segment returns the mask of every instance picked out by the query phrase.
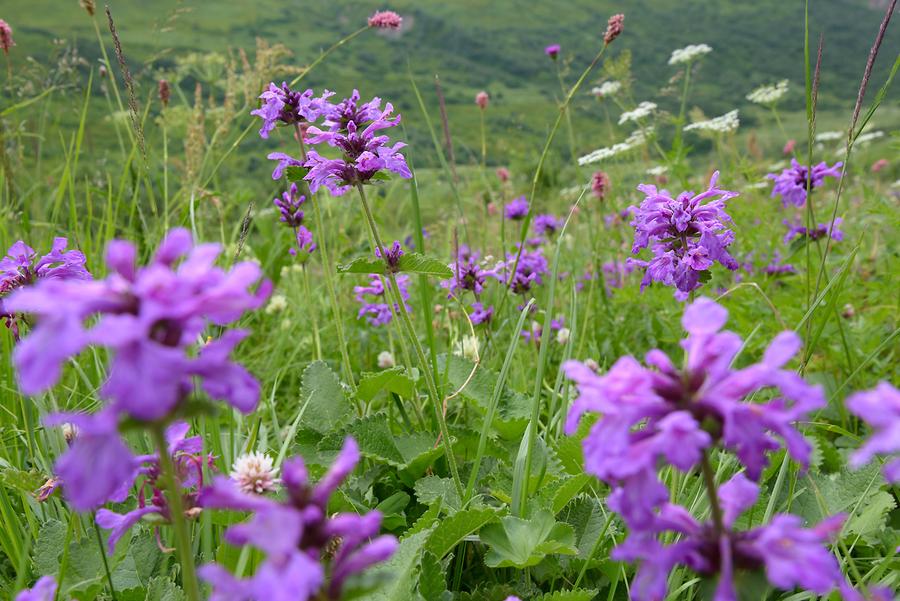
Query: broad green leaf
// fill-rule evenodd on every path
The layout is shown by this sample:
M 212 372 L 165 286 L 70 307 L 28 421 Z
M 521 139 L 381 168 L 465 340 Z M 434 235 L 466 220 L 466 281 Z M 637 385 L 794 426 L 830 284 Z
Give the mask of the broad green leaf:
M 393 556 L 387 561 L 370 570 L 374 578 L 383 577 L 388 578 L 388 583 L 364 598 L 368 601 L 408 601 L 414 598 L 414 593 L 418 569 L 421 559 L 423 547 L 431 534 L 431 530 L 424 530 L 402 540 Z
M 427 551 L 423 554 L 418 582 L 418 591 L 423 600 L 443 601 L 449 594 L 447 590 L 447 577 L 443 566 L 439 559 L 433 554 Z
M 534 601 L 591 601 L 597 594 L 597 590 L 579 589 L 574 589 L 566 591 L 557 591 L 552 593 L 548 593 L 535 598 Z
M 401 256 L 398 263 L 398 271 L 406 273 L 414 273 L 424 275 L 428 275 L 444 279 L 452 278 L 453 274 L 451 270 L 447 264 L 437 259 L 414 252 L 408 252 Z
M 346 264 L 338 265 L 336 269 L 338 273 L 378 274 L 383 276 L 386 272 L 386 266 L 383 260 L 377 257 L 358 257 Z
M 0 470 L 0 484 L 31 494 L 33 493 L 47 481 L 47 477 L 36 470 L 25 471 L 14 468 L 8 467 Z
M 391 465 L 407 472 L 413 478 L 421 474 L 442 452 L 440 448 L 435 446 L 435 439 L 433 435 L 423 432 L 414 434 L 394 435 L 390 428 L 388 416 L 382 412 L 357 420 L 351 424 L 346 432 L 355 438 L 363 455 L 375 461 Z M 334 444 L 340 441 L 331 437 L 322 443 Z M 337 436 L 342 442 L 344 434 L 342 433 Z
M 449 513 L 457 511 L 461 508 L 461 500 L 452 479 L 431 475 L 420 479 L 416 482 L 414 487 L 417 500 L 424 505 L 432 505 L 436 500 L 440 500 Z
M 559 478 L 547 486 L 541 489 L 541 493 L 543 497 L 549 500 L 550 510 L 555 515 L 559 513 L 572 499 L 582 491 L 587 484 L 591 481 L 592 477 L 586 474 L 579 474 L 581 475 L 568 477 L 566 476 Z
M 574 529 L 567 524 L 556 522 L 551 513 L 541 510 L 528 520 L 510 516 L 503 517 L 499 522 L 486 525 L 480 532 L 480 539 L 490 547 L 485 557 L 486 565 L 493 568 L 504 567 L 522 568 L 537 565 L 549 554 L 576 554 Z
M 180 587 L 167 577 L 155 577 L 149 583 L 145 601 L 184 601 L 185 597 L 184 593 Z
M 467 536 L 475 532 L 489 522 L 495 519 L 496 515 L 495 510 L 488 508 L 482 509 L 471 509 L 460 511 L 441 521 L 431 534 L 425 548 L 437 557 L 442 558 Z
M 392 392 L 404 398 L 412 398 L 415 388 L 415 379 L 408 376 L 404 367 L 400 366 L 372 373 L 362 373 L 357 390 L 357 398 L 366 402 L 371 401 L 382 389 Z
M 320 433 L 328 433 L 343 425 L 351 416 L 353 412 L 353 408 L 344 391 L 337 375 L 323 361 L 314 361 L 304 370 L 302 378 L 301 395 L 301 403 L 308 402 L 301 420 L 301 424 Z
M 880 490 L 875 494 L 867 498 L 865 506 L 849 518 L 844 528 L 845 532 L 859 535 L 864 539 L 870 542 L 876 541 L 879 534 L 885 530 L 888 513 L 896 507 L 896 502 L 890 493 Z
M 309 169 L 305 167 L 294 165 L 295 166 L 290 166 L 285 169 L 285 177 L 288 181 L 293 182 L 298 182 L 302 181 L 309 171 Z
M 46 575 L 56 576 L 59 570 L 61 553 L 65 545 L 66 533 L 66 525 L 56 519 L 50 519 L 40 527 L 33 555 L 36 573 L 41 576 Z
M 430 529 L 438 519 L 443 505 L 439 499 L 429 507 L 404 534 L 403 537 L 407 537 L 422 531 Z

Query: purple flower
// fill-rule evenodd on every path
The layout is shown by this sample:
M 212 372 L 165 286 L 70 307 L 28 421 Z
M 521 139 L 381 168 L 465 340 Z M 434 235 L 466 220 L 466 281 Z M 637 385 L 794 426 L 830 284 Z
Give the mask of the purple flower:
M 529 208 L 529 204 L 525 196 L 519 196 L 505 205 L 504 212 L 506 219 L 513 220 L 521 220 L 527 215 Z
M 17 594 L 14 601 L 54 601 L 56 597 L 57 585 L 55 579 L 51 576 L 43 576 L 35 583 L 34 588 L 23 590 Z
M 284 174 L 288 167 L 299 167 L 304 165 L 304 163 L 284 153 L 278 152 L 274 152 L 267 155 L 267 159 L 278 161 L 278 163 L 272 173 L 272 179 L 275 180 L 280 179 Z
M 67 239 L 62 237 L 56 237 L 50 252 L 39 259 L 36 252 L 21 240 L 12 245 L 9 249 L 6 256 L 0 259 L 0 318 L 4 319 L 8 328 L 18 337 L 18 326 L 15 316 L 4 309 L 3 298 L 19 288 L 31 285 L 42 279 L 67 279 L 86 280 L 92 277 L 85 267 L 86 259 L 83 253 L 77 250 L 66 251 Z
M 323 598 L 339 599 L 347 578 L 389 558 L 397 548 L 397 540 L 391 535 L 377 536 L 382 517 L 378 510 L 362 515 L 351 513 L 329 514 L 328 499 L 353 470 L 360 459 L 358 448 L 353 438 L 348 438 L 333 465 L 317 485 L 311 486 L 304 461 L 298 457 L 285 461 L 283 468 L 283 481 L 287 496 L 283 502 L 241 492 L 231 479 L 220 477 L 201 493 L 200 504 L 207 508 L 254 512 L 250 520 L 229 527 L 225 534 L 226 541 L 237 546 L 253 546 L 264 552 L 266 557 L 250 579 L 239 580 L 218 564 L 209 564 L 200 568 L 199 575 L 213 586 L 213 599 L 266 599 L 292 601 L 307 601 L 317 597 L 324 590 Z M 325 584 L 325 568 L 328 564 L 329 582 Z
M 368 18 L 368 26 L 373 28 L 390 29 L 399 29 L 402 24 L 402 17 L 394 11 L 376 11 L 373 15 Z
M 831 223 L 822 223 L 809 230 L 799 221 L 793 223 L 787 220 L 783 220 L 783 224 L 789 229 L 783 240 L 784 244 L 789 244 L 793 239 L 798 238 L 810 240 L 814 241 L 827 236 L 835 241 L 839 241 L 843 240 L 843 232 L 837 228 L 842 224 L 842 218 L 836 218 L 833 224 L 833 228 Z
M 882 381 L 874 389 L 853 394 L 846 401 L 847 408 L 867 423 L 874 431 L 870 437 L 851 457 L 851 465 L 859 467 L 870 461 L 877 454 L 896 455 L 886 462 L 883 468 L 885 479 L 893 483 L 900 483 L 900 430 L 900 391 L 886 381 Z
M 494 311 L 493 305 L 486 307 L 480 302 L 474 302 L 471 307 L 471 311 L 469 317 L 474 325 L 479 325 L 485 323 L 489 323 L 492 318 Z
M 718 575 L 719 581 L 713 598 L 717 601 L 735 601 L 737 597 L 733 580 L 734 567 L 750 570 L 765 569 L 768 581 L 778 588 L 789 591 L 799 587 L 823 595 L 837 588 L 855 594 L 844 579 L 834 555 L 823 545 L 839 527 L 845 516 L 835 516 L 810 529 L 804 528 L 799 517 L 791 515 L 776 515 L 769 524 L 747 531 L 734 530 L 735 519 L 756 503 L 759 487 L 739 473 L 718 489 L 719 504 L 722 510 L 722 529 L 712 522 L 701 524 L 683 507 L 666 502 L 645 528 L 632 531 L 624 542 L 613 550 L 612 557 L 617 560 L 641 562 L 631 592 L 636 601 L 654 601 L 666 597 L 669 572 L 677 565 L 684 565 L 704 576 Z M 658 539 L 658 535 L 668 532 L 680 535 L 675 543 L 664 545 Z
M 464 246 L 459 249 L 457 260 L 449 265 L 453 274 L 452 278 L 441 282 L 440 286 L 448 290 L 448 299 L 460 291 L 470 291 L 478 298 L 483 292 L 485 283 L 488 277 L 498 277 L 495 270 L 485 270 L 480 261 L 480 254 L 470 250 Z
M 801 208 L 806 202 L 808 191 L 821 185 L 827 177 L 840 178 L 842 162 L 837 162 L 831 168 L 824 161 L 813 167 L 811 173 L 807 166 L 799 164 L 796 159 L 792 159 L 790 168 L 785 169 L 779 174 L 771 173 L 766 176 L 775 182 L 771 196 L 781 196 L 783 205 L 792 204 Z
M 280 213 L 280 221 L 294 229 L 298 249 L 311 253 L 316 247 L 311 233 L 303 224 L 305 215 L 301 207 L 306 201 L 305 195 L 300 195 L 296 183 L 292 183 L 288 191 L 284 192 L 281 197 L 277 197 L 272 201 Z M 290 253 L 294 256 L 297 252 L 297 248 L 291 248 Z
M 544 236 L 549 238 L 563 227 L 564 223 L 563 220 L 551 214 L 542 214 L 535 217 L 533 226 L 535 234 L 539 236 Z
M 544 51 L 547 56 L 554 60 L 556 60 L 561 49 L 560 44 L 552 44 L 545 47 Z
M 391 246 L 384 249 L 384 253 L 382 255 L 382 248 L 375 248 L 375 256 L 384 260 L 389 270 L 396 273 L 398 271 L 400 259 L 403 256 L 404 252 L 399 241 L 395 240 Z
M 166 521 L 171 519 L 170 509 L 164 493 L 164 485 L 158 481 L 161 474 L 160 462 L 158 454 L 135 457 L 135 463 L 141 467 L 131 477 L 132 482 L 140 473 L 145 477 L 138 494 L 138 507 L 124 514 L 119 514 L 104 508 L 97 510 L 96 521 L 99 526 L 110 531 L 108 539 L 108 552 L 112 554 L 118 541 L 137 523 L 146 515 L 156 514 Z M 166 429 L 167 451 L 171 457 L 182 493 L 182 504 L 186 516 L 195 516 L 199 511 L 197 504 L 197 497 L 203 484 L 203 469 L 205 465 L 212 469 L 213 455 L 202 455 L 202 440 L 199 436 L 186 437 L 190 425 L 184 422 L 176 422 Z M 149 504 L 147 497 L 149 491 Z
M 326 90 L 321 97 L 314 97 L 311 88 L 301 93 L 291 90 L 285 82 L 279 88 L 274 83 L 270 83 L 268 88 L 258 97 L 264 102 L 259 109 L 251 111 L 251 115 L 259 116 L 263 121 L 262 127 L 259 131 L 260 136 L 266 139 L 278 123 L 292 125 L 304 122 L 312 122 L 318 119 L 322 112 L 327 100 L 333 93 Z
M 612 261 L 604 262 L 601 267 L 603 272 L 606 285 L 608 289 L 617 288 L 621 288 L 624 284 L 624 279 L 638 267 L 633 260 L 626 260 L 625 262 L 617 261 Z
M 566 431 L 574 434 L 582 415 L 589 411 L 603 415 L 583 441 L 586 471 L 613 485 L 615 494 L 628 496 L 631 506 L 625 520 L 631 527 L 643 527 L 650 520 L 659 498 L 668 496 L 655 476 L 657 467 L 664 462 L 686 472 L 695 466 L 703 452 L 717 442 L 735 453 L 751 478 L 758 479 L 767 463 L 766 453 L 781 447 L 775 437 L 781 438 L 790 456 L 805 466 L 809 458 L 810 446 L 792 425 L 826 403 L 820 388 L 808 385 L 795 373 L 781 368 L 798 350 L 801 342 L 794 332 L 785 332 L 776 337 L 765 352 L 761 362 L 737 370 L 730 365 L 743 344 L 738 334 L 720 330 L 728 319 L 726 309 L 702 297 L 686 308 L 682 323 L 689 335 L 681 344 L 686 356 L 682 369 L 660 350 L 651 350 L 646 356 L 646 368 L 631 356 L 621 357 L 603 377 L 581 363 L 571 360 L 562 365 L 568 377 L 576 382 L 579 392 L 567 418 Z M 747 397 L 763 388 L 782 393 L 766 403 L 746 402 Z M 629 492 L 633 486 L 656 492 Z
M 725 203 L 738 194 L 715 187 L 719 173 L 714 172 L 707 190 L 695 196 L 686 191 L 673 200 L 665 190 L 659 191 L 655 186 L 643 184 L 637 188 L 647 196 L 636 210 L 632 225 L 636 228 L 632 251 L 635 255 L 642 249 L 650 246 L 654 255 L 650 262 L 636 262 L 646 270 L 641 286 L 641 291 L 655 281 L 677 288 L 680 297 L 686 298 L 687 294 L 701 286 L 700 273 L 707 271 L 716 261 L 732 271 L 738 268 L 738 263 L 725 249 L 734 241 L 734 233 L 725 226 L 731 219 L 725 211 Z
M 354 286 L 355 300 L 361 304 L 358 314 L 358 319 L 366 316 L 368 323 L 373 326 L 386 325 L 392 320 L 393 315 L 391 309 L 392 304 L 396 313 L 402 309 L 390 300 L 385 287 L 390 288 L 391 284 L 389 280 L 377 274 L 369 274 L 370 282 L 368 286 Z M 411 308 L 406 301 L 411 297 L 408 291 L 409 281 L 409 275 L 399 274 L 396 279 L 400 295 L 403 301 L 403 310 L 411 312 Z
M 305 179 L 309 182 L 312 193 L 324 185 L 335 197 L 344 194 L 350 187 L 368 182 L 384 169 L 393 172 L 404 178 L 412 177 L 400 149 L 407 146 L 400 141 L 389 147 L 390 138 L 385 135 L 375 135 L 378 131 L 396 126 L 400 121 L 400 116 L 392 117 L 393 107 L 389 102 L 381 110 L 381 100 L 377 97 L 367 103 L 359 105 L 359 92 L 355 90 L 350 97 L 337 104 L 327 104 L 323 111 L 325 130 L 312 126 L 308 129 L 310 145 L 324 143 L 341 151 L 341 158 L 328 160 L 315 150 L 309 150 L 305 164 L 310 170 Z
M 506 263 L 502 267 L 502 281 L 508 284 L 511 290 L 517 294 L 525 294 L 530 291 L 534 284 L 539 285 L 543 283 L 543 276 L 550 272 L 548 263 L 540 248 L 532 251 L 522 250 L 515 272 L 510 276 L 510 271 L 516 259 L 516 253 L 508 254 Z

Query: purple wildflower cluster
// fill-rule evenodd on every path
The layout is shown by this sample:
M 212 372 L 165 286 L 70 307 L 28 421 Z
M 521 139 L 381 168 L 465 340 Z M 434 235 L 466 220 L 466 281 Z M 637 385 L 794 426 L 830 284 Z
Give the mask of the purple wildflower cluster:
M 836 218 L 833 224 L 827 223 L 821 223 L 814 227 L 809 229 L 798 221 L 792 222 L 787 220 L 783 220 L 783 224 L 789 229 L 784 237 L 783 242 L 788 245 L 795 239 L 815 241 L 822 238 L 829 237 L 835 241 L 839 241 L 843 240 L 843 232 L 838 228 L 842 223 L 842 218 Z
M 533 227 L 535 234 L 549 239 L 564 226 L 564 221 L 552 214 L 542 214 L 536 216 L 534 220 Z
M 804 206 L 809 191 L 822 185 L 826 177 L 840 178 L 842 163 L 837 161 L 831 168 L 824 161 L 816 165 L 810 170 L 807 166 L 799 164 L 796 159 L 792 159 L 790 168 L 785 169 L 779 174 L 771 173 L 766 176 L 775 181 L 771 197 L 781 196 L 783 206 L 792 204 L 798 207 Z
M 726 202 L 739 194 L 716 187 L 719 171 L 712 175 L 707 190 L 696 195 L 686 191 L 673 199 L 666 190 L 658 191 L 655 185 L 642 184 L 637 188 L 647 196 L 635 210 L 632 225 L 636 228 L 632 250 L 634 254 L 649 246 L 655 256 L 648 262 L 634 260 L 636 264 L 646 269 L 641 286 L 642 290 L 655 281 L 677 289 L 676 297 L 683 301 L 693 291 L 701 286 L 701 275 L 717 262 L 731 270 L 739 268 L 736 261 L 726 249 L 734 241 L 734 233 L 725 225 L 732 220 L 725 210 Z
M 485 307 L 479 300 L 483 293 L 487 278 L 500 279 L 496 268 L 487 268 L 479 252 L 470 250 L 467 246 L 463 245 L 458 252 L 456 261 L 449 265 L 453 274 L 451 279 L 440 282 L 440 286 L 448 291 L 448 298 L 462 294 L 466 291 L 471 292 L 477 301 L 472 304 L 469 316 L 473 324 L 477 325 L 489 322 L 493 314 L 494 310 L 492 306 Z
M 408 289 L 409 285 L 409 276 L 405 274 L 399 274 L 395 276 L 399 292 L 403 302 L 403 309 L 388 299 L 388 294 L 391 284 L 389 280 L 379 274 L 369 274 L 369 284 L 364 286 L 354 286 L 355 300 L 361 304 L 358 314 L 358 320 L 365 316 L 369 324 L 375 326 L 385 325 L 391 322 L 393 315 L 391 308 L 392 304 L 395 312 L 403 310 L 410 313 L 412 309 L 407 302 L 410 297 Z
M 525 196 L 520 196 L 507 203 L 504 207 L 504 215 L 506 219 L 516 221 L 524 219 L 528 213 L 529 209 L 529 204 Z
M 305 216 L 302 207 L 306 200 L 306 196 L 299 193 L 296 183 L 292 183 L 288 191 L 284 192 L 281 197 L 274 198 L 273 203 L 280 213 L 280 221 L 294 230 L 297 248 L 290 248 L 290 254 L 296 255 L 298 249 L 312 254 L 316 247 L 312 234 L 303 224 Z
M 159 424 L 177 413 L 193 391 L 195 377 L 210 397 L 223 400 L 246 414 L 255 408 L 259 395 L 259 383 L 241 366 L 228 360 L 232 350 L 246 335 L 246 331 L 230 330 L 196 349 L 196 343 L 208 324 L 224 326 L 238 319 L 245 311 L 258 308 L 267 299 L 271 286 L 267 280 L 259 284 L 262 274 L 256 263 L 242 262 L 226 271 L 213 265 L 222 248 L 214 244 L 193 245 L 189 231 L 176 228 L 162 241 L 148 266 L 136 266 L 137 248 L 129 241 L 113 240 L 107 248 L 106 261 L 111 273 L 104 280 L 44 279 L 11 295 L 6 301 L 7 310 L 32 314 L 38 319 L 30 334 L 17 346 L 13 354 L 21 390 L 26 394 L 36 394 L 54 385 L 60 377 L 63 363 L 90 345 L 104 346 L 113 351 L 107 378 L 99 393 L 109 402 L 94 415 L 50 415 L 48 423 L 75 423 L 80 433 L 55 466 L 71 506 L 81 511 L 92 509 L 121 494 L 131 483 L 141 462 L 130 451 L 118 431 L 120 419 Z
M 586 365 L 572 360 L 563 365 L 567 374 L 578 386 L 579 394 L 569 414 L 565 431 L 573 435 L 584 412 L 595 412 L 601 416 L 584 440 L 585 469 L 613 486 L 608 506 L 621 515 L 630 530 L 629 538 L 613 552 L 616 559 L 641 562 L 631 596 L 639 601 L 664 598 L 668 573 L 679 563 L 707 576 L 720 575 L 715 599 L 725 601 L 736 599 L 732 579 L 734 569 L 764 569 L 771 585 L 788 590 L 798 586 L 822 595 L 846 585 L 834 556 L 821 544 L 838 528 L 843 516 L 834 517 L 811 529 L 803 528 L 798 516 L 776 515 L 769 524 L 744 532 L 734 528 L 736 518 L 755 503 L 759 489 L 751 480 L 758 480 L 767 463 L 766 454 L 784 445 L 788 454 L 805 467 L 812 449 L 793 424 L 826 404 L 821 388 L 807 384 L 798 374 L 782 368 L 799 349 L 800 339 L 794 332 L 785 332 L 776 337 L 765 352 L 761 362 L 736 370 L 731 363 L 744 343 L 736 333 L 721 330 L 727 319 L 726 309 L 703 297 L 687 307 L 682 322 L 689 335 L 681 344 L 686 356 L 682 369 L 660 350 L 651 350 L 646 356 L 647 368 L 631 356 L 621 358 L 601 377 Z M 663 463 L 686 472 L 700 465 L 709 473 L 708 453 L 717 446 L 734 453 L 746 470 L 719 488 L 712 522 L 702 525 L 682 507 L 669 503 L 669 493 L 656 474 Z M 749 402 L 746 398 L 761 390 L 775 390 L 779 395 L 764 403 Z M 664 545 L 658 536 L 669 531 L 682 535 L 675 543 Z
M 262 551 L 266 556 L 249 579 L 238 579 L 218 564 L 208 564 L 199 569 L 200 577 L 213 585 L 213 599 L 241 601 L 255 599 L 306 601 L 312 599 L 339 600 L 349 578 L 390 557 L 398 547 L 396 538 L 389 535 L 377 536 L 383 516 L 376 510 L 363 515 L 352 513 L 329 514 L 328 507 L 330 497 L 356 466 L 360 457 L 356 442 L 349 437 L 330 469 L 314 487 L 310 482 L 306 466 L 300 456 L 289 459 L 283 465 L 283 483 L 287 497 L 280 501 L 243 492 L 227 477 L 218 477 L 201 492 L 199 503 L 201 507 L 253 513 L 249 520 L 229 527 L 225 534 L 226 541 L 235 546 L 252 546 Z
M 251 115 L 259 116 L 263 121 L 262 127 L 259 131 L 260 136 L 266 139 L 279 123 L 287 126 L 314 122 L 321 116 L 327 105 L 327 99 L 335 93 L 326 90 L 321 97 L 314 97 L 313 89 L 308 89 L 303 92 L 292 91 L 284 81 L 280 87 L 270 82 L 268 89 L 258 97 L 263 101 L 261 108 L 251 111 Z
M 97 524 L 103 528 L 111 531 L 108 540 L 108 548 L 110 555 L 114 552 L 116 544 L 127 531 L 145 516 L 155 514 L 168 523 L 171 519 L 170 508 L 164 494 L 164 486 L 158 481 L 162 473 L 158 454 L 137 456 L 135 463 L 139 466 L 135 472 L 134 477 L 144 476 L 137 497 L 138 507 L 124 514 L 119 514 L 104 508 L 99 509 L 96 514 Z M 186 437 L 190 426 L 184 422 L 176 422 L 166 429 L 167 451 L 173 463 L 180 489 L 184 515 L 189 518 L 196 517 L 200 511 L 197 501 L 200 489 L 204 486 L 203 467 L 213 468 L 214 456 L 202 454 L 202 440 L 200 436 Z
M 55 601 L 58 586 L 55 580 L 52 576 L 42 576 L 31 589 L 24 590 L 17 594 L 15 601 Z
M 50 252 L 38 259 L 36 251 L 20 240 L 10 247 L 6 256 L 0 259 L 0 317 L 17 338 L 18 334 L 18 324 L 15 315 L 4 308 L 3 299 L 17 289 L 31 285 L 39 280 L 50 279 L 66 279 L 87 280 L 92 278 L 85 266 L 86 259 L 83 253 L 77 250 L 66 250 L 67 238 L 57 237 L 54 241 Z
M 547 260 L 543 253 L 542 249 L 538 248 L 534 250 L 522 250 L 517 266 L 516 264 L 516 253 L 507 254 L 507 260 L 502 269 L 502 280 L 514 293 L 524 295 L 530 292 L 533 286 L 542 284 L 544 276 L 550 272 Z M 515 265 L 515 271 L 511 273 L 513 265 Z

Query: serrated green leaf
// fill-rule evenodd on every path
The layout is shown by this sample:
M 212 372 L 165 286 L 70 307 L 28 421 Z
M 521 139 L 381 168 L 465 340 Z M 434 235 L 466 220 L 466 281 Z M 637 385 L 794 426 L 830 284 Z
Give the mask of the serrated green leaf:
M 388 416 L 382 412 L 358 420 L 352 423 L 347 430 L 356 440 L 363 455 L 375 461 L 389 464 L 402 470 L 406 470 L 415 477 L 431 464 L 435 458 L 442 454 L 441 449 L 435 447 L 433 435 L 425 433 L 394 435 L 390 429 Z
M 447 578 L 443 566 L 437 557 L 430 552 L 425 551 L 422 558 L 418 583 L 418 591 L 423 599 L 428 600 L 441 601 L 447 593 Z
M 398 262 L 397 271 L 407 273 L 413 273 L 447 279 L 452 277 L 453 273 L 447 264 L 437 259 L 414 252 L 407 252 L 400 257 Z
M 593 589 L 574 589 L 566 591 L 557 591 L 552 593 L 548 593 L 534 599 L 534 601 L 590 601 L 596 596 L 598 591 Z
M 407 537 L 422 531 L 430 529 L 436 522 L 440 514 L 442 507 L 440 499 L 431 505 L 416 521 L 404 534 L 403 537 Z
M 882 490 L 867 498 L 865 506 L 849 518 L 844 528 L 845 533 L 857 534 L 867 541 L 874 542 L 886 526 L 887 514 L 896 507 L 896 502 L 891 494 Z
M 454 484 L 450 478 L 442 478 L 438 476 L 432 475 L 420 479 L 415 484 L 414 488 L 417 500 L 424 505 L 432 505 L 436 500 L 440 500 L 449 513 L 457 511 L 461 508 L 461 500 Z
M 357 388 L 357 398 L 366 402 L 370 401 L 383 389 L 405 398 L 412 398 L 415 388 L 415 381 L 406 372 L 406 368 L 398 366 L 378 372 L 370 373 L 363 373 Z
M 373 577 L 383 576 L 389 579 L 388 584 L 384 585 L 366 597 L 367 601 L 408 601 L 414 597 L 415 584 L 417 569 L 420 563 L 423 547 L 431 534 L 431 530 L 424 530 L 403 539 L 392 557 L 387 561 L 370 570 Z
M 34 548 L 33 558 L 36 573 L 42 576 L 47 575 L 57 576 L 60 565 L 60 557 L 65 546 L 66 532 L 66 525 L 56 519 L 50 519 L 41 526 Z
M 47 477 L 36 470 L 25 471 L 10 467 L 0 470 L 0 483 L 8 487 L 24 492 L 32 494 L 47 481 Z
M 323 361 L 316 361 L 307 366 L 303 373 L 301 391 L 301 403 L 307 403 L 300 424 L 321 433 L 331 432 L 348 421 L 353 412 L 353 408 L 344 391 L 336 374 Z
M 536 565 L 548 555 L 555 554 L 576 554 L 574 529 L 567 524 L 556 522 L 552 514 L 546 511 L 539 511 L 529 520 L 507 515 L 497 523 L 489 524 L 482 529 L 479 535 L 482 541 L 490 547 L 485 557 L 485 564 L 490 567 L 509 567 L 522 568 Z
M 552 493 L 551 499 L 551 510 L 554 515 L 558 514 L 574 497 L 580 493 L 591 480 L 591 475 L 583 474 L 571 477 L 565 477 L 561 478 L 549 488 Z
M 437 557 L 442 558 L 467 536 L 478 530 L 496 518 L 495 510 L 488 508 L 482 509 L 471 509 L 460 511 L 441 521 L 432 533 L 426 545 L 426 549 Z
M 185 597 L 184 593 L 180 587 L 167 577 L 157 577 L 150 580 L 147 590 L 145 601 L 184 601 Z
M 288 181 L 296 183 L 302 181 L 309 171 L 309 168 L 304 167 L 295 165 L 287 167 L 284 171 L 285 177 Z

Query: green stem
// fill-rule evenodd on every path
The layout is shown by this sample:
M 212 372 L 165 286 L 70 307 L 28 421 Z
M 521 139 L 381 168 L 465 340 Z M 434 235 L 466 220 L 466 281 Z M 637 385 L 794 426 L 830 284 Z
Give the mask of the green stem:
M 701 469 L 706 488 L 710 506 L 711 513 L 716 534 L 718 535 L 724 532 L 725 528 L 721 509 L 719 503 L 715 481 L 715 476 L 709 461 L 708 454 L 704 451 L 701 460 Z
M 382 241 L 362 184 L 358 182 L 356 186 L 360 197 L 361 203 L 374 244 L 373 253 L 376 248 L 388 267 L 386 271 L 390 284 L 390 292 L 393 302 L 398 308 L 397 314 L 413 347 L 428 389 L 429 396 L 432 402 L 440 430 L 441 440 L 447 462 L 457 491 L 461 498 L 464 491 L 451 445 L 449 432 L 441 401 L 433 375 L 423 348 L 417 336 L 408 313 L 404 309 L 404 303 L 399 294 L 399 287 L 394 273 L 389 265 L 385 247 Z
M 182 569 L 182 584 L 188 601 L 201 601 L 190 537 L 184 514 L 182 495 L 172 459 L 168 451 L 164 428 L 160 426 L 156 426 L 151 430 L 159 456 L 161 477 L 165 484 L 170 519 L 175 533 L 177 550 Z

